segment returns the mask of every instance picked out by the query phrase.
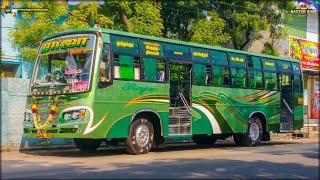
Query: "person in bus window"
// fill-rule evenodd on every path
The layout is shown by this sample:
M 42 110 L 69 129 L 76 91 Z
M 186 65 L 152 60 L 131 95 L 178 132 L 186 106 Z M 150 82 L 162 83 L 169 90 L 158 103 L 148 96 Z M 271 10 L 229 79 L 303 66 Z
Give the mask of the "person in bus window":
M 163 83 L 164 79 L 164 71 L 160 70 L 162 71 L 158 71 L 157 75 L 157 79 L 158 81 L 162 81 Z

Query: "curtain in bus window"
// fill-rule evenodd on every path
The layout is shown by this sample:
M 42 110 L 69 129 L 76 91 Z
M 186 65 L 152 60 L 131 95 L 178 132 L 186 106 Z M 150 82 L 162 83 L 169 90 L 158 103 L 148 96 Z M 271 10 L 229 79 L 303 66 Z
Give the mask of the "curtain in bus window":
M 144 75 L 144 79 L 150 81 L 156 81 L 157 79 L 157 61 L 155 59 L 145 58 L 143 59 Z
M 232 87 L 235 87 L 242 88 L 246 87 L 246 70 L 242 69 L 234 68 L 231 69 L 232 81 Z
M 219 67 L 215 66 L 213 67 L 214 85 L 216 86 L 229 85 L 229 71 L 227 67 Z
M 205 85 L 207 81 L 206 72 L 206 65 L 196 64 L 195 63 L 193 67 L 194 71 L 194 83 L 197 85 Z
M 276 73 L 273 73 L 265 72 L 265 89 L 270 90 L 277 90 L 277 77 Z
M 263 88 L 262 84 L 263 86 L 262 79 L 262 72 L 260 71 L 250 71 L 249 82 L 249 87 L 255 89 L 261 89 Z
M 134 61 L 133 57 L 129 56 L 125 56 L 121 55 L 119 56 L 120 64 L 120 78 L 125 79 L 134 79 Z

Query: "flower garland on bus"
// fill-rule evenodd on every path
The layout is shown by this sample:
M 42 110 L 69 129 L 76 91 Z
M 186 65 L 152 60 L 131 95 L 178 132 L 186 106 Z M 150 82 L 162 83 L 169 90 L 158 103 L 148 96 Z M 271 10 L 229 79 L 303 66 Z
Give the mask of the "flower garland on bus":
M 32 114 L 33 120 L 35 127 L 38 131 L 37 133 L 38 137 L 45 137 L 49 136 L 44 133 L 44 132 L 48 127 L 51 123 L 53 119 L 54 115 L 56 112 L 58 101 L 58 96 L 56 96 L 53 101 L 53 102 L 51 106 L 49 115 L 45 123 L 43 124 L 42 125 L 40 115 L 37 115 L 38 98 L 33 98 L 32 110 Z

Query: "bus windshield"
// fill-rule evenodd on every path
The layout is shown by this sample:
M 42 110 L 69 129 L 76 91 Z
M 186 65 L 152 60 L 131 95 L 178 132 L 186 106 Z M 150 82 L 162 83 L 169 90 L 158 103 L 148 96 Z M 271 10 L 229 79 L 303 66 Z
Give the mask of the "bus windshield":
M 69 92 L 77 92 L 88 91 L 91 77 L 91 71 L 92 67 L 95 38 L 95 35 L 83 34 L 78 34 L 76 35 L 72 35 L 51 39 L 42 43 L 37 61 L 33 79 L 32 84 L 33 87 L 50 86 L 64 86 L 64 88 L 70 90 Z

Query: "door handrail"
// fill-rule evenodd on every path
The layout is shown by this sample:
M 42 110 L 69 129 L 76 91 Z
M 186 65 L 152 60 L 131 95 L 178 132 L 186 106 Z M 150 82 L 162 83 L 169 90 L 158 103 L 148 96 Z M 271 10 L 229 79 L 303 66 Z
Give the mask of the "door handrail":
M 286 106 L 290 112 L 292 114 L 293 114 L 293 110 L 291 109 L 289 105 L 285 99 L 283 99 L 283 101 Z
M 190 115 L 191 113 L 191 109 L 187 102 L 185 98 L 181 92 L 179 92 L 179 95 L 182 100 L 182 101 L 186 108 L 189 113 Z

